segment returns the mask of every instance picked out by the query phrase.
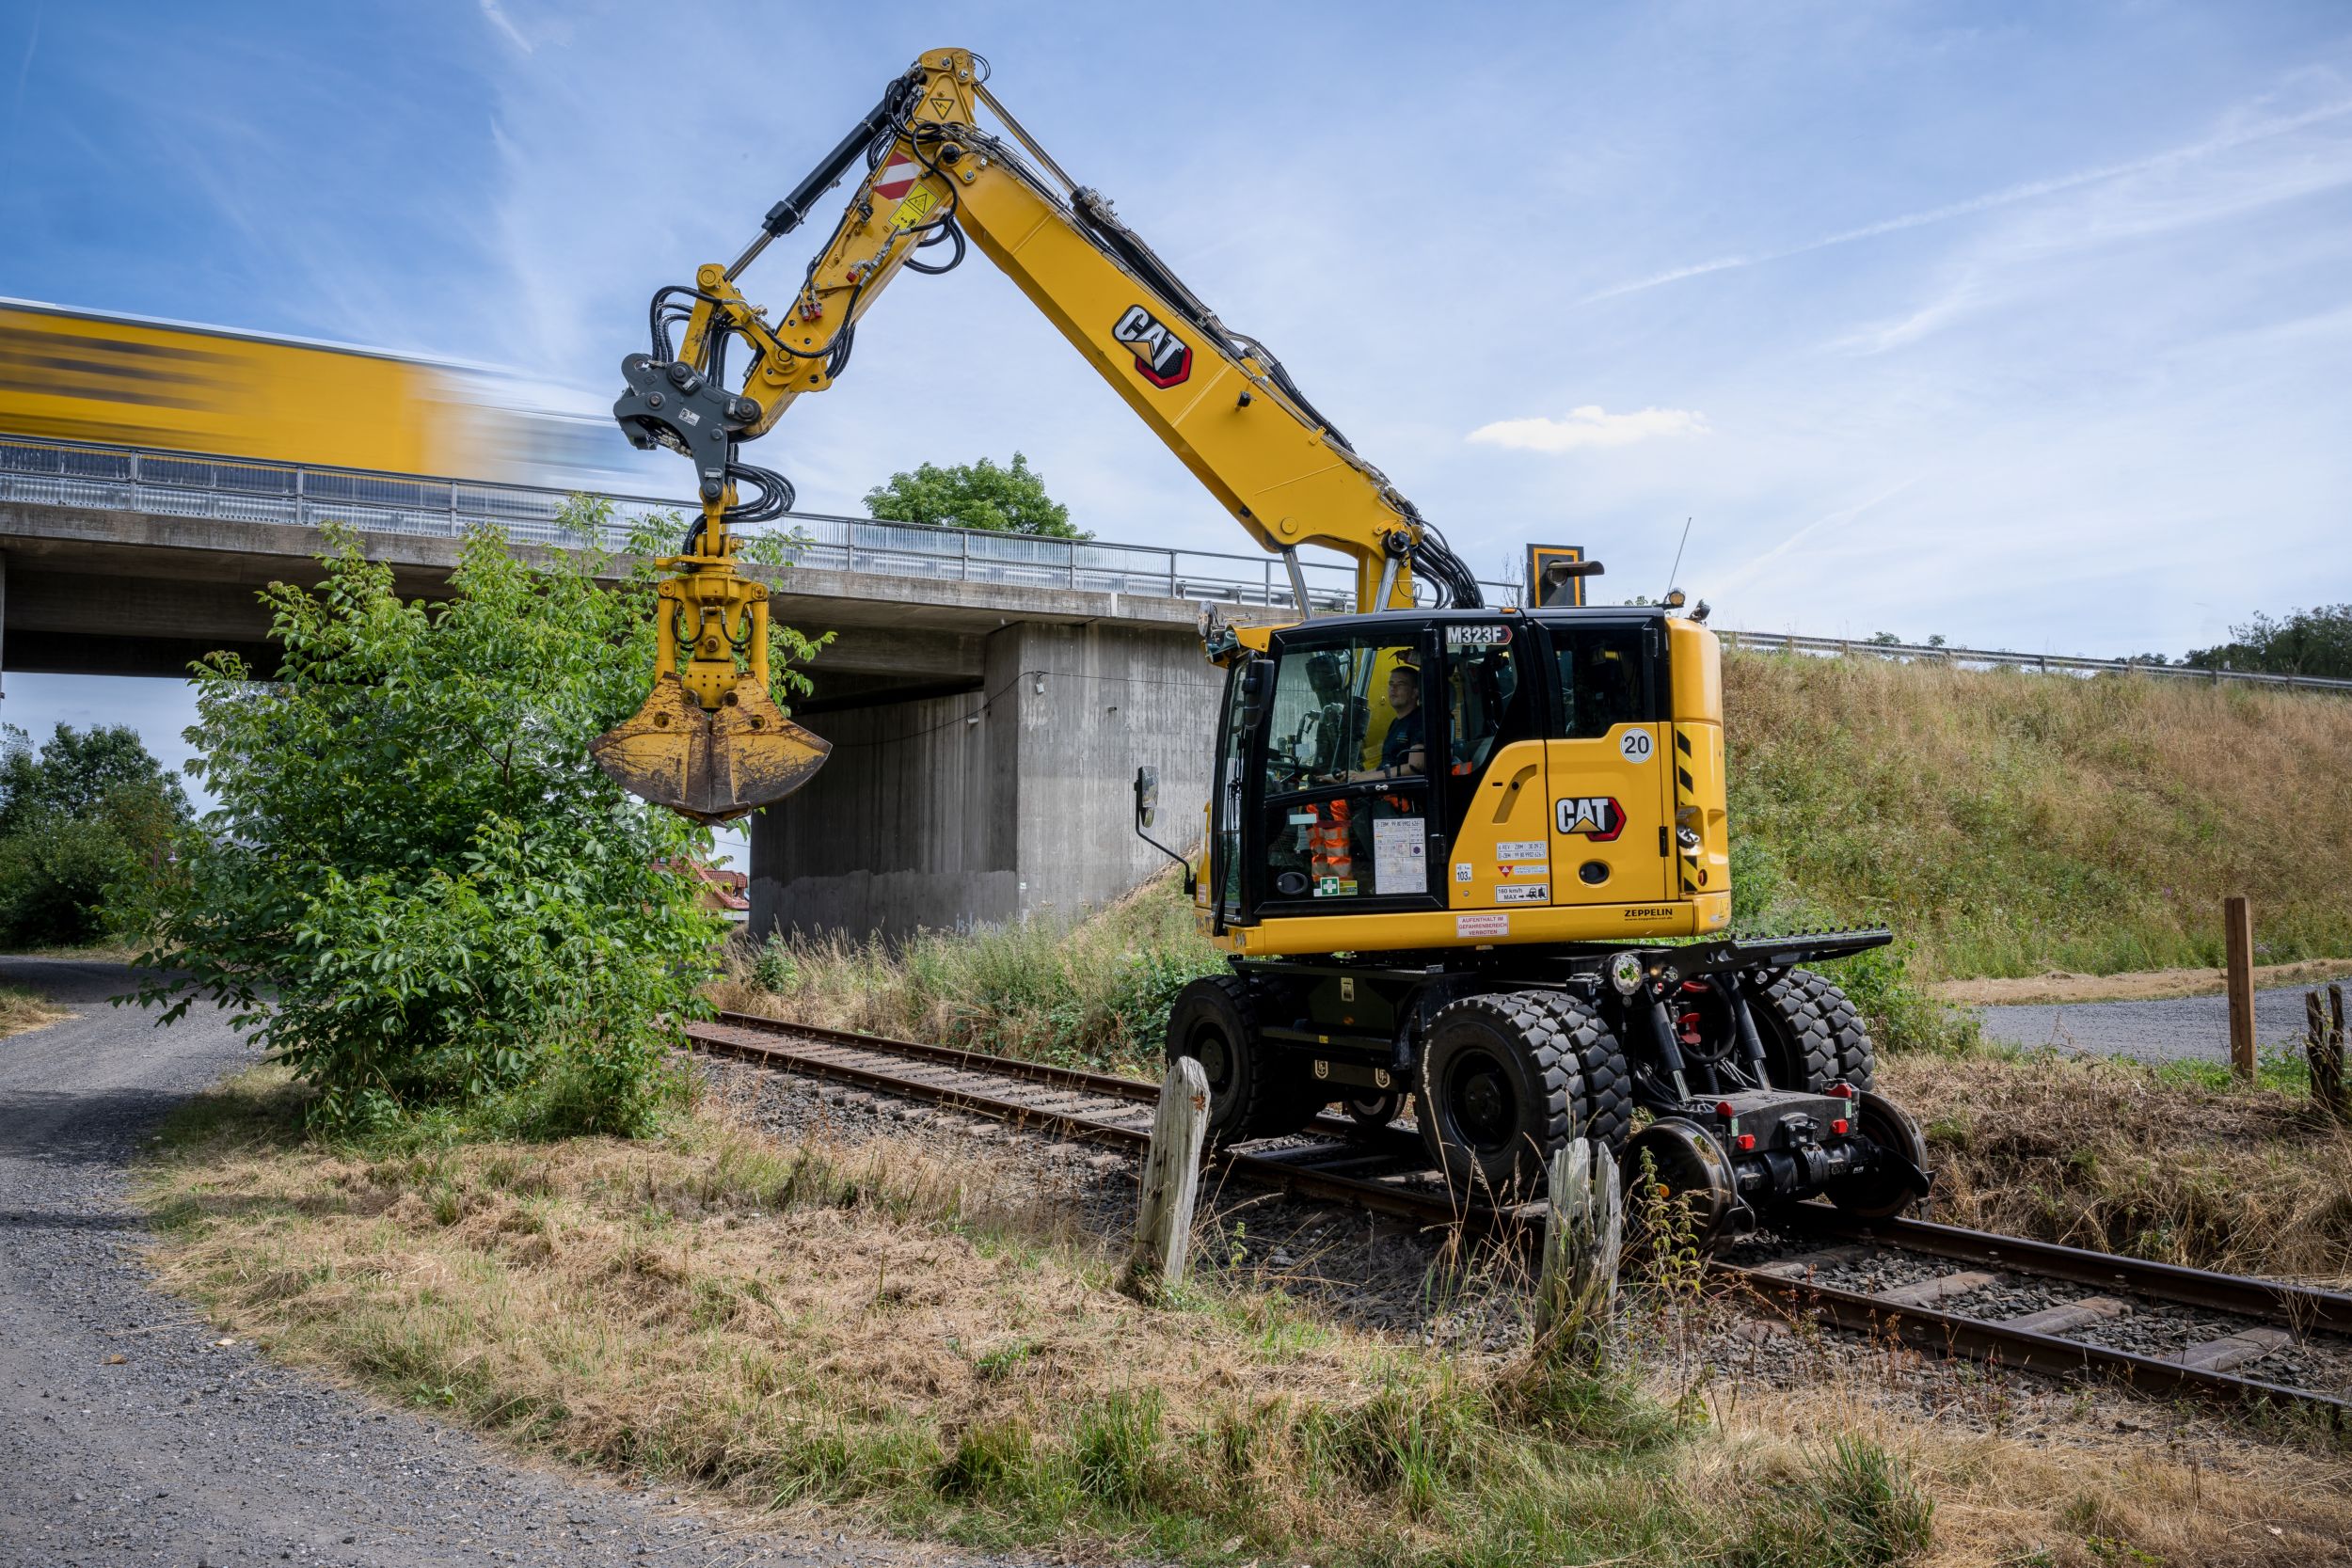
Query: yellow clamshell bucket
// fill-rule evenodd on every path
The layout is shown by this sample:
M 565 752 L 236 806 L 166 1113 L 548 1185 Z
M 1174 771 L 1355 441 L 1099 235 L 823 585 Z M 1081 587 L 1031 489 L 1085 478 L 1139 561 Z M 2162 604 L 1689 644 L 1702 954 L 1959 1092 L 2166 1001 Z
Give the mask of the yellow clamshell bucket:
M 655 688 L 636 714 L 593 741 L 590 752 L 609 776 L 633 795 L 705 823 L 724 822 L 782 800 L 807 783 L 829 755 L 830 743 L 789 720 L 769 696 L 767 588 L 736 573 L 731 559 L 736 545 L 714 516 L 699 537 L 716 542 L 699 553 L 660 562 L 680 572 L 660 583 Z M 739 653 L 750 668 L 738 668 Z

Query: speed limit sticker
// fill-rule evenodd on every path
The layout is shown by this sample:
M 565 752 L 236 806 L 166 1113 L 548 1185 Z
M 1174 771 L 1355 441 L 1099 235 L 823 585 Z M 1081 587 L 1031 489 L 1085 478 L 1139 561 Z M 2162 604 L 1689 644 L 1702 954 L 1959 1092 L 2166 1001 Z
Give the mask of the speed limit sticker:
M 1653 738 L 1645 730 L 1629 730 L 1619 739 L 1621 754 L 1626 761 L 1636 763 L 1646 761 L 1653 749 Z

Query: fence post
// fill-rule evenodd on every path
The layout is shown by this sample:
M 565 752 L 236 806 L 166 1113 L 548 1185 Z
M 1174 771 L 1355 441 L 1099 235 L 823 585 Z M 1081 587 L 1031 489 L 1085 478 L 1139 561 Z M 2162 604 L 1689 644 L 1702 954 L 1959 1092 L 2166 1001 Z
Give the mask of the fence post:
M 1618 1265 L 1622 1243 L 1623 1207 L 1617 1164 L 1602 1144 L 1576 1138 L 1555 1152 L 1549 1170 L 1546 1226 L 1535 1309 L 1535 1332 L 1538 1348 L 1549 1355 L 1570 1352 L 1591 1360 L 1605 1355 L 1616 1304 Z
M 1205 1075 L 1197 1058 L 1180 1056 L 1171 1061 L 1162 1084 L 1140 1189 L 1138 1214 L 1125 1279 L 1130 1291 L 1148 1300 L 1157 1299 L 1183 1279 L 1196 1203 L 1210 1096 Z
M 2244 895 L 2230 895 L 2224 901 L 2226 971 L 2232 1069 L 2238 1077 L 2250 1080 L 2256 1071 L 2256 1063 L 2250 904 Z
M 2340 1124 L 2352 1120 L 2352 1102 L 2346 1101 L 2344 1076 L 2344 1020 L 2342 986 L 2332 984 L 2328 989 L 2334 1006 L 2332 1026 L 2317 989 L 2306 993 L 2307 1033 L 2305 1051 L 2310 1071 L 2312 1100 L 2322 1114 Z

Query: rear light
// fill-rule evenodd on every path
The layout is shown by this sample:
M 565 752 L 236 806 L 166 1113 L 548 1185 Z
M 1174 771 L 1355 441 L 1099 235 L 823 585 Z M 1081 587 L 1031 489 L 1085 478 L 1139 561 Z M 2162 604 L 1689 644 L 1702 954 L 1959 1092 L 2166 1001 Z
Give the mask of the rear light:
M 1831 1086 L 1827 1093 L 1833 1098 L 1851 1099 L 1854 1096 L 1855 1091 L 1850 1083 L 1840 1082 Z
M 1844 1118 L 1837 1118 L 1831 1121 L 1831 1129 L 1834 1134 L 1842 1136 L 1847 1134 L 1849 1128 L 1849 1122 Z
M 1730 1118 L 1736 1117 L 1736 1107 L 1728 1101 L 1721 1101 L 1715 1108 L 1716 1113 L 1720 1117 Z
M 1750 1152 L 1756 1148 L 1756 1136 L 1751 1133 L 1743 1133 L 1738 1135 L 1736 1142 L 1738 1149 L 1741 1152 Z

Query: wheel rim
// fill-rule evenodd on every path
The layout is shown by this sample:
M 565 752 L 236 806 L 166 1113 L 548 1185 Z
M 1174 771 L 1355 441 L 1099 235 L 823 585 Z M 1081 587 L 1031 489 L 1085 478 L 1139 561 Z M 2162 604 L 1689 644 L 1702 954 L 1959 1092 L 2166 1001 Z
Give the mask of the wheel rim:
M 1448 1117 L 1464 1143 L 1482 1154 L 1507 1150 L 1518 1140 L 1519 1117 L 1518 1087 L 1504 1064 L 1489 1052 L 1474 1049 L 1464 1053 L 1449 1066 L 1445 1078 Z
M 1220 1033 L 1212 1027 L 1197 1030 L 1189 1042 L 1189 1053 L 1200 1062 L 1204 1078 L 1213 1095 L 1222 1096 L 1232 1089 L 1232 1055 L 1229 1044 Z

